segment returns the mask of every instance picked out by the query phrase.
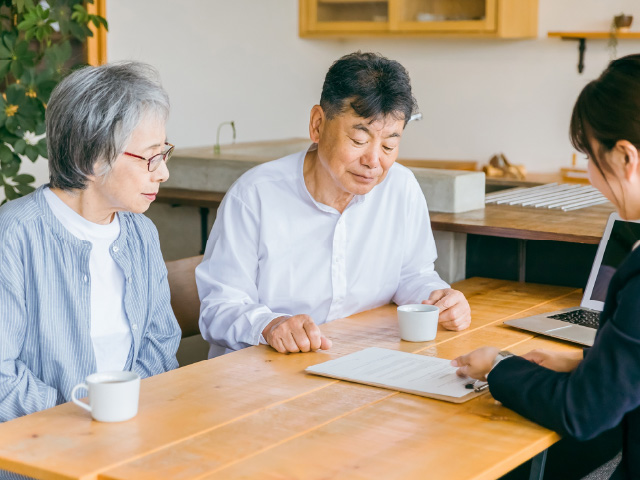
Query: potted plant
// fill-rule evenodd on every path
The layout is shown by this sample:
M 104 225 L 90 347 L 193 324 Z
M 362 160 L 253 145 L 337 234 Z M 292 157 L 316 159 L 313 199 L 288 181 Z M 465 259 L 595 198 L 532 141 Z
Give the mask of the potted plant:
M 32 184 L 35 180 L 31 175 L 19 173 L 21 162 L 25 157 L 34 162 L 40 157 L 47 158 L 44 116 L 48 100 L 53 89 L 74 65 L 82 64 L 84 60 L 72 59 L 72 44 L 83 45 L 88 37 L 94 35 L 89 28 L 90 23 L 97 27 L 107 28 L 107 22 L 103 17 L 87 12 L 84 0 L 49 0 L 45 3 L 34 0 L 0 0 L 0 187 L 4 189 L 5 202 L 34 191 Z
M 615 59 L 617 56 L 618 34 L 622 32 L 628 31 L 632 23 L 633 17 L 634 16 L 626 15 L 623 13 L 614 17 L 613 18 L 610 29 L 610 33 L 608 45 L 611 55 L 611 59 Z

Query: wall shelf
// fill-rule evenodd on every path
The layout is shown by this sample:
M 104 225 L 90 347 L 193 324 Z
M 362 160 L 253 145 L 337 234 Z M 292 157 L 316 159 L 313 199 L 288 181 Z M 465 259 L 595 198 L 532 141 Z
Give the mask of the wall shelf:
M 578 72 L 582 73 L 584 69 L 584 53 L 586 49 L 586 39 L 604 39 L 609 40 L 612 36 L 611 32 L 606 31 L 586 32 L 555 32 L 548 32 L 548 37 L 558 37 L 564 40 L 574 40 L 578 41 L 579 60 L 578 63 Z M 627 39 L 640 39 L 640 32 L 617 32 L 616 36 L 618 40 Z
M 338 38 L 379 36 L 380 37 L 415 37 L 502 38 L 506 39 L 529 38 L 538 38 L 538 0 L 299 0 L 299 36 L 305 38 Z

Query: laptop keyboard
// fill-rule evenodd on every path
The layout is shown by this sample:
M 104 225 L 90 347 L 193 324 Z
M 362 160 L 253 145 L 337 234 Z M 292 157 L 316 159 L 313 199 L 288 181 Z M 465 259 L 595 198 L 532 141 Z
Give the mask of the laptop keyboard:
M 577 309 L 572 311 L 549 316 L 548 318 L 558 319 L 570 323 L 597 329 L 599 325 L 599 319 L 600 313 L 598 312 Z

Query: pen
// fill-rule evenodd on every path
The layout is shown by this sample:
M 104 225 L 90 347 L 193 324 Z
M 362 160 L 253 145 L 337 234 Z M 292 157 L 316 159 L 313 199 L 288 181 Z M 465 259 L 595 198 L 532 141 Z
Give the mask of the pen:
M 478 380 L 476 380 L 473 385 L 474 387 L 474 392 L 481 392 L 488 389 L 490 387 L 489 386 L 488 382 L 482 382 Z
M 483 391 L 489 388 L 489 386 L 488 382 L 482 382 L 478 380 L 475 380 L 474 382 L 466 384 L 465 388 L 474 390 L 474 392 L 478 393 Z

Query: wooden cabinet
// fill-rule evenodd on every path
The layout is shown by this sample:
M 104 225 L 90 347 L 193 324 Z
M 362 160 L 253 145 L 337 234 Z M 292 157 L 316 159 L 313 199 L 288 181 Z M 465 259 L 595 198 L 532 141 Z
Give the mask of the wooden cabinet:
M 538 0 L 299 0 L 300 14 L 300 37 L 391 36 L 442 36 L 504 38 L 531 38 L 537 36 Z

